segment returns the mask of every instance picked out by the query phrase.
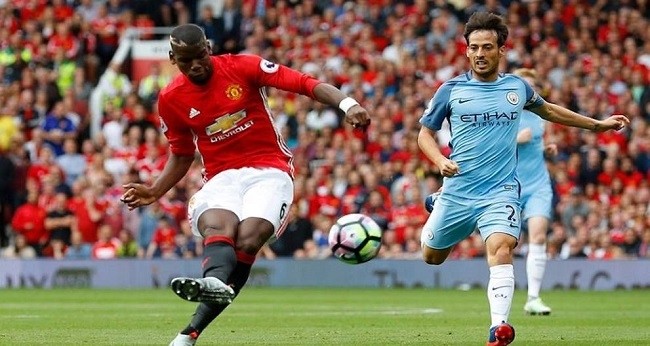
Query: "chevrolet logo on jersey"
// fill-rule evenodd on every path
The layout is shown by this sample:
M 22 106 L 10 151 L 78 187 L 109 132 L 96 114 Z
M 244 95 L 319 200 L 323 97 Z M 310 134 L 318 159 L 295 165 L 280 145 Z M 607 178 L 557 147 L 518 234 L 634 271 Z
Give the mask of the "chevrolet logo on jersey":
M 206 133 L 209 137 L 218 133 L 225 133 L 237 127 L 237 125 L 240 121 L 246 117 L 246 110 L 242 110 L 233 114 L 227 114 L 216 119 L 214 123 L 206 127 Z

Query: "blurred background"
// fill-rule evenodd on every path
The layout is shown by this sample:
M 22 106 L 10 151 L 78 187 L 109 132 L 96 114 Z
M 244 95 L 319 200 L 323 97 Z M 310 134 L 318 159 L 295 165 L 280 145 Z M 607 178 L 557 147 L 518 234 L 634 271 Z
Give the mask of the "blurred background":
M 0 0 L 0 258 L 96 259 L 193 259 L 201 256 L 201 242 L 192 236 L 186 216 L 186 200 L 201 187 L 201 167 L 198 159 L 187 176 L 160 201 L 131 213 L 119 201 L 125 181 L 151 182 L 160 173 L 166 161 L 167 145 L 159 129 L 156 103 L 158 93 L 177 72 L 167 63 L 168 34 L 174 25 L 192 22 L 204 27 L 215 54 L 252 53 L 299 70 L 340 87 L 366 107 L 374 119 L 366 132 L 354 131 L 342 122 L 342 113 L 305 98 L 273 89 L 268 91 L 268 102 L 278 129 L 295 155 L 296 189 L 288 228 L 283 237 L 262 250 L 260 258 L 326 259 L 332 256 L 327 244 L 328 229 L 339 216 L 356 211 L 369 215 L 384 228 L 382 259 L 420 259 L 419 233 L 428 215 L 423 206 L 424 197 L 440 188 L 441 177 L 436 167 L 418 150 L 418 121 L 435 90 L 446 80 L 469 69 L 462 34 L 466 19 L 476 10 L 496 12 L 504 16 L 511 30 L 502 71 L 525 67 L 537 69 L 545 99 L 599 120 L 614 114 L 626 114 L 633 124 L 623 131 L 600 134 L 561 126 L 548 127 L 546 140 L 558 145 L 559 155 L 547 162 L 554 186 L 554 216 L 549 231 L 548 256 L 557 260 L 580 258 L 603 260 L 650 258 L 650 22 L 650 4 L 645 0 L 487 1 L 287 0 L 107 0 Z M 450 259 L 481 258 L 485 252 L 479 235 L 474 235 L 456 246 Z M 438 142 L 448 154 L 449 128 L 439 131 Z M 526 236 L 524 232 L 516 255 L 526 256 Z

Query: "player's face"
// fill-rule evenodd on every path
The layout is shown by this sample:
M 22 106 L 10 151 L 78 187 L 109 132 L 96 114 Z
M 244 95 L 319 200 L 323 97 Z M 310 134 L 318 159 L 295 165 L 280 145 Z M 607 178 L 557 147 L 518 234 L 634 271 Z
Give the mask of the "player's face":
M 482 81 L 491 81 L 496 80 L 498 74 L 499 62 L 505 51 L 505 47 L 498 47 L 497 40 L 497 35 L 495 31 L 487 30 L 478 30 L 473 32 L 468 36 L 469 42 L 466 53 L 469 59 L 471 67 L 475 77 Z
M 210 56 L 209 45 L 207 43 L 189 46 L 173 46 L 172 51 L 170 54 L 170 59 L 173 64 L 177 65 L 178 69 L 193 83 L 201 85 L 207 83 L 213 72 L 212 62 Z

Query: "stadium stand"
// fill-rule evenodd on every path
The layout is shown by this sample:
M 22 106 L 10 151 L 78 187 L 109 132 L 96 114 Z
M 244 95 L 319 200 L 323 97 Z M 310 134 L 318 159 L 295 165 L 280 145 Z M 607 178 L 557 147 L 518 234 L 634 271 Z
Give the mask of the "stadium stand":
M 156 93 L 172 75 L 163 70 L 140 71 L 130 60 L 129 51 L 132 39 L 159 40 L 172 26 L 187 22 L 199 23 L 213 42 L 214 54 L 238 52 L 253 53 L 312 74 L 355 96 L 370 112 L 374 121 L 365 134 L 342 125 L 342 113 L 274 89 L 268 91 L 268 102 L 275 115 L 277 126 L 295 155 L 296 175 L 295 202 L 286 234 L 261 252 L 262 257 L 290 256 L 313 259 L 330 257 L 326 235 L 335 217 L 354 211 L 369 215 L 385 228 L 381 258 L 419 258 L 419 232 L 427 216 L 423 203 L 424 197 L 438 189 L 442 180 L 436 167 L 421 154 L 417 144 L 418 120 L 437 87 L 448 78 L 467 69 L 462 23 L 477 9 L 503 14 L 512 30 L 503 72 L 519 67 L 535 68 L 544 82 L 541 93 L 551 101 L 597 119 L 621 112 L 631 118 L 633 126 L 620 133 L 597 134 L 553 125 L 546 140 L 557 143 L 560 155 L 548 162 L 555 192 L 554 217 L 549 234 L 549 256 L 559 259 L 582 257 L 597 259 L 650 257 L 650 5 L 644 1 L 435 1 L 249 0 L 154 1 L 150 0 L 0 0 L 0 178 L 0 244 L 2 257 L 102 258 L 131 257 L 193 258 L 201 254 L 201 244 L 190 235 L 184 209 L 186 200 L 201 186 L 199 161 L 188 175 L 160 201 L 131 213 L 119 201 L 122 182 L 153 180 L 165 164 L 166 142 L 158 129 Z M 483 256 L 483 243 L 475 236 L 461 242 L 450 256 L 456 259 Z M 441 131 L 438 140 L 448 154 L 448 133 Z M 527 250 L 523 245 L 516 250 L 523 256 Z

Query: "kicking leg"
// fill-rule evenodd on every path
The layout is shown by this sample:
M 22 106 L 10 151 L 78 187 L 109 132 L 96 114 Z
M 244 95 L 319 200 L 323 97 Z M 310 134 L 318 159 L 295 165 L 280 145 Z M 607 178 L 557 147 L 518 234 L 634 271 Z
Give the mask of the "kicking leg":
M 233 291 L 233 299 L 241 290 L 247 281 L 257 253 L 274 232 L 274 226 L 269 222 L 263 219 L 255 218 L 250 218 L 243 221 L 239 226 L 235 254 L 236 264 L 234 269 L 226 281 Z M 190 323 L 176 338 L 171 345 L 193 345 L 193 343 L 181 343 L 188 338 L 194 342 L 205 328 L 226 309 L 229 304 L 222 304 L 207 302 L 201 302 L 197 308 Z M 178 343 L 173 343 L 178 339 Z
M 209 209 L 202 213 L 198 221 L 198 227 L 204 238 L 204 258 L 202 263 L 203 271 L 203 278 L 196 279 L 183 277 L 172 279 L 172 290 L 181 298 L 191 301 L 223 304 L 231 302 L 235 295 L 233 289 L 225 283 L 229 278 L 235 267 L 237 260 L 235 249 L 236 230 L 239 223 L 237 216 L 232 212 L 221 209 Z

